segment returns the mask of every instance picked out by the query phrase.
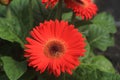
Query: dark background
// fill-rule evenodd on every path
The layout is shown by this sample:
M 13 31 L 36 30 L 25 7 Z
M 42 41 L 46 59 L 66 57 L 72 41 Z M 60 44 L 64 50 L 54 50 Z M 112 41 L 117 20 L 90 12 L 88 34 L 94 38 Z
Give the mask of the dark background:
M 120 21 L 120 0 L 96 0 L 96 2 L 99 8 L 99 11 L 105 11 L 109 12 L 114 16 L 116 21 Z
M 115 46 L 108 48 L 108 50 L 102 54 L 104 55 L 111 61 L 118 72 L 120 73 L 120 0 L 96 0 L 96 3 L 99 8 L 99 12 L 101 12 L 106 11 L 110 13 L 114 16 L 115 22 L 115 24 L 117 28 L 117 32 L 114 37 L 115 37 Z

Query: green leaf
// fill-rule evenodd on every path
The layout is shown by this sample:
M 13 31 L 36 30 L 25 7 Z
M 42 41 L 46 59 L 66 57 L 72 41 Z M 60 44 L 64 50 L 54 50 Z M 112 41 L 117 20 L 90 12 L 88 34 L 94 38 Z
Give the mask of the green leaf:
M 1 17 L 5 16 L 7 7 L 0 4 L 0 17 Z
M 116 32 L 116 28 L 114 22 L 114 20 L 112 16 L 106 13 L 103 13 L 99 14 L 92 20 L 93 24 L 89 25 L 88 28 L 88 34 L 87 35 L 88 41 L 92 47 L 97 48 L 103 51 L 105 51 L 109 46 L 113 46 L 114 44 L 114 39 L 112 35 Z
M 85 50 L 87 51 L 83 54 L 85 54 L 84 57 L 80 57 L 80 62 L 85 63 L 92 63 L 90 61 L 92 57 L 96 56 L 95 55 L 89 44 L 87 40 L 86 41 L 86 45 Z
M 102 28 L 108 33 L 115 33 L 116 32 L 116 28 L 115 23 L 113 16 L 108 13 L 106 13 L 104 12 L 99 14 L 95 17 L 94 18 L 92 21 L 94 24 L 102 26 L 100 27 Z
M 16 80 L 20 78 L 26 71 L 27 67 L 25 62 L 18 62 L 14 60 L 10 57 L 1 57 L 1 59 L 3 62 L 3 67 L 6 74 L 10 80 Z
M 18 20 L 23 32 L 22 33 L 22 37 L 25 38 L 28 33 L 29 30 L 31 29 L 30 24 L 34 24 L 32 23 L 34 22 L 30 23 L 30 19 L 29 6 L 29 0 L 13 0 L 10 5 L 10 7 L 9 7 L 12 13 Z M 31 11 L 32 11 L 32 10 L 31 9 Z
M 29 32 L 32 28 L 40 23 L 40 21 L 44 21 L 47 17 L 49 13 L 45 7 L 43 9 L 43 5 L 42 5 L 40 0 L 13 0 L 10 5 L 10 9 L 13 15 L 16 16 L 21 26 L 23 33 L 22 31 L 22 36 L 24 39 L 25 41 L 25 37 L 28 36 L 29 36 Z
M 120 75 L 106 72 L 102 71 L 98 69 L 93 65 L 92 64 L 88 65 L 89 64 L 81 64 L 73 73 L 73 75 L 68 75 L 66 76 L 66 80 L 120 80 Z
M 91 63 L 96 66 L 96 67 L 102 71 L 111 73 L 115 73 L 115 70 L 112 64 L 108 59 L 103 56 L 99 55 L 101 56 L 97 56 L 93 57 Z
M 70 21 L 73 13 L 71 12 L 67 12 L 69 13 L 64 13 L 62 16 L 62 20 L 69 21 Z
M 120 80 L 120 75 L 118 74 L 116 74 L 106 73 L 105 72 L 101 74 L 103 76 L 99 79 L 102 80 Z
M 46 9 L 44 4 L 41 3 L 41 0 L 33 0 L 32 4 L 33 2 L 33 13 L 34 19 L 36 24 L 40 24 L 38 23 L 45 21 L 43 20 L 47 20 L 54 19 L 56 12 L 55 14 L 56 7 L 55 5 L 55 8 L 49 9 L 50 8 Z
M 21 36 L 22 32 L 21 29 L 20 24 L 16 18 L 15 16 L 11 15 L 11 13 L 12 12 L 8 11 L 7 17 L 3 18 L 0 18 L 0 38 L 13 42 L 16 42 L 21 43 L 22 47 L 23 46 L 22 35 Z
M 44 6 L 41 2 L 41 0 L 13 0 L 10 5 L 9 8 L 11 11 L 13 16 L 14 15 L 16 17 L 19 23 L 22 30 L 22 33 L 21 33 L 24 43 L 25 41 L 26 36 L 29 36 L 29 32 L 30 30 L 41 22 L 44 22 L 42 21 L 49 19 L 47 20 L 52 19 L 54 19 L 53 15 L 54 16 L 55 14 L 55 8 L 52 12 L 52 9 L 47 9 L 46 10 L 45 5 Z M 50 14 L 52 15 L 49 15 Z
M 0 58 L 0 70 L 2 67 L 2 62 Z
M 100 49 L 100 50 L 105 51 L 109 46 L 113 46 L 114 44 L 114 40 L 113 36 L 109 34 L 105 31 L 108 31 L 103 29 L 104 28 L 100 28 L 103 26 L 92 24 L 94 25 L 89 26 L 88 39 L 89 42 L 92 47 Z
M 84 57 L 80 57 L 80 61 L 82 61 L 83 62 L 88 60 L 91 55 L 90 46 L 88 42 L 86 40 L 86 47 L 85 48 L 86 52 L 84 54 L 86 55 Z

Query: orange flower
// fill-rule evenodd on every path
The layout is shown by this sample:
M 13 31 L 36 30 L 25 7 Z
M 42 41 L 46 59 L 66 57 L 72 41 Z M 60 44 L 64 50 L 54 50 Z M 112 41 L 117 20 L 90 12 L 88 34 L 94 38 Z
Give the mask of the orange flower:
M 64 0 L 67 6 L 67 7 L 72 9 L 76 15 L 82 17 L 82 20 L 87 19 L 85 20 L 91 19 L 95 14 L 96 16 L 96 14 L 98 10 L 97 6 L 90 0 Z
M 75 29 L 73 25 L 69 25 L 68 22 L 62 21 L 57 21 L 59 20 L 54 21 L 50 20 L 51 21 L 46 21 L 35 28 L 33 28 L 33 29 L 30 33 L 32 37 L 32 38 L 27 37 L 26 39 L 28 43 L 28 44 L 25 45 L 26 49 L 25 51 L 25 55 L 24 56 L 29 59 L 28 60 L 29 66 L 36 68 L 36 71 L 40 71 L 40 73 L 42 73 L 46 70 L 48 70 L 51 75 L 51 73 L 54 74 L 56 76 L 60 76 L 61 72 L 66 72 L 70 74 L 72 74 L 72 70 L 76 68 L 80 63 L 79 61 L 79 57 L 84 56 L 85 48 L 85 44 L 84 40 L 86 40 L 83 38 L 81 33 L 79 33 L 77 29 Z

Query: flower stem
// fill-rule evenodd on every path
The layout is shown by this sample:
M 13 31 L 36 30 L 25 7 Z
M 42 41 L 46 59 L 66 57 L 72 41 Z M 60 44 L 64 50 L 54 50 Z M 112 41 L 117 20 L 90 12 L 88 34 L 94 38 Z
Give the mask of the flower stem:
M 29 0 L 29 26 L 30 24 L 29 28 L 30 30 L 33 26 L 33 19 L 32 6 L 32 0 Z
M 67 80 L 65 78 L 65 72 L 63 75 L 63 80 Z
M 59 0 L 57 8 L 56 17 L 58 20 L 61 20 L 62 16 L 62 1 L 64 0 Z
M 47 20 L 50 20 L 52 16 L 55 11 L 57 6 L 55 6 L 50 12 L 47 18 Z M 56 15 L 56 14 L 55 13 L 55 15 Z M 54 18 L 55 18 L 55 17 L 54 16 Z
M 73 25 L 75 21 L 75 13 L 73 12 L 71 20 L 71 21 Z

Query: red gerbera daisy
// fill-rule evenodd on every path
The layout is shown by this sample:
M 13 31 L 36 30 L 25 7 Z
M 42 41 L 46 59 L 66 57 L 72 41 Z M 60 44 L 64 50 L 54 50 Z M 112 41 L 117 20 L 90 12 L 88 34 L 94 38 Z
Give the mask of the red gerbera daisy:
M 64 0 L 68 8 L 70 8 L 74 11 L 77 16 L 81 16 L 83 20 L 85 19 L 88 20 L 86 19 L 90 19 L 95 15 L 96 15 L 98 9 L 96 5 L 90 0 Z
M 45 4 L 46 4 L 46 8 L 49 6 L 54 7 L 55 5 L 58 1 L 59 0 L 42 0 L 42 3 Z
M 36 68 L 36 71 L 40 71 L 41 74 L 43 72 L 48 69 L 49 73 L 53 73 L 55 76 L 59 76 L 61 73 L 62 72 L 66 72 L 70 74 L 72 74 L 72 70 L 76 68 L 79 64 L 79 57 L 84 55 L 85 49 L 85 44 L 84 40 L 86 40 L 83 38 L 81 33 L 79 33 L 77 29 L 75 29 L 73 25 L 69 25 L 68 22 L 62 21 L 57 21 L 59 20 L 54 21 L 50 20 L 51 21 L 46 21 L 43 23 L 42 23 L 31 31 L 30 33 L 32 37 L 32 38 L 27 37 L 26 39 L 28 42 L 29 43 L 25 45 L 26 49 L 25 52 L 25 57 L 27 57 L 28 58 L 29 66 Z

